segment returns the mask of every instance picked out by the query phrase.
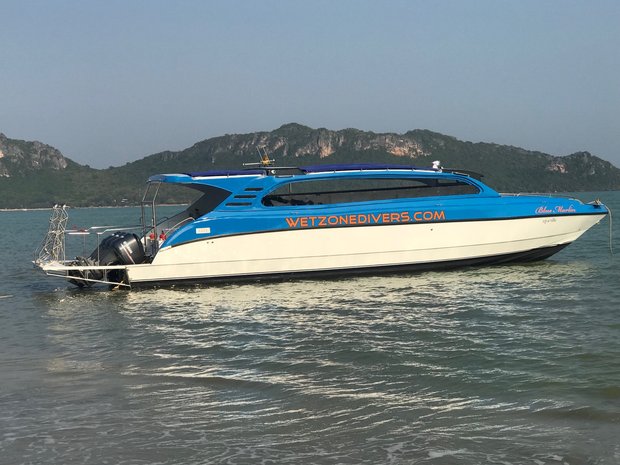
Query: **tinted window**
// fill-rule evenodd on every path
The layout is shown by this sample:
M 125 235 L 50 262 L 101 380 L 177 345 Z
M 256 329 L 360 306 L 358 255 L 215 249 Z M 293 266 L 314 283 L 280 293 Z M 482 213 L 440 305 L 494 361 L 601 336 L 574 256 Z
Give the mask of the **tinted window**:
M 430 196 L 441 196 L 471 194 L 478 194 L 479 188 L 458 180 L 431 178 L 404 179 L 384 178 L 344 179 L 340 178 L 293 182 L 281 186 L 263 198 L 262 203 L 267 206 L 316 205 L 410 198 Z

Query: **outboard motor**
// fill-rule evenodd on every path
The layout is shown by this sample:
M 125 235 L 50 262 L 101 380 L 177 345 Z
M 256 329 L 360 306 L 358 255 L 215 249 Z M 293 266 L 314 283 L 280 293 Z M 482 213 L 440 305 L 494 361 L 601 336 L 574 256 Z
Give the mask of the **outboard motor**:
M 77 257 L 72 265 L 83 266 L 104 266 L 138 264 L 146 262 L 146 256 L 143 245 L 139 238 L 136 234 L 125 232 L 117 232 L 103 239 L 95 250 L 91 253 L 89 257 Z M 80 287 L 91 286 L 94 282 L 89 280 L 101 281 L 104 277 L 104 270 L 83 270 L 69 272 L 70 275 L 76 278 L 68 281 Z M 119 282 L 124 278 L 122 270 L 108 270 L 106 281 Z
M 143 263 L 146 259 L 145 251 L 139 237 L 135 234 L 131 233 L 119 233 L 117 239 L 111 245 L 115 253 L 121 264 L 125 265 L 132 264 L 138 264 Z

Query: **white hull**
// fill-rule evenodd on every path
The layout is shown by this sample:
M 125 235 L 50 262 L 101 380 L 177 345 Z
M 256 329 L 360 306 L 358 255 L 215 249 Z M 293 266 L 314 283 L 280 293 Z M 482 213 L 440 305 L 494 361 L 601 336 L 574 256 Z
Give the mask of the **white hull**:
M 313 273 L 331 271 L 344 273 L 359 269 L 370 269 L 380 267 L 395 267 L 462 262 L 487 257 L 497 257 L 570 244 L 603 218 L 602 215 L 569 215 L 553 217 L 534 217 L 521 219 L 347 227 L 342 228 L 296 229 L 283 231 L 236 235 L 202 240 L 160 250 L 152 263 L 126 266 L 130 284 L 217 279 L 232 279 L 251 276 Z

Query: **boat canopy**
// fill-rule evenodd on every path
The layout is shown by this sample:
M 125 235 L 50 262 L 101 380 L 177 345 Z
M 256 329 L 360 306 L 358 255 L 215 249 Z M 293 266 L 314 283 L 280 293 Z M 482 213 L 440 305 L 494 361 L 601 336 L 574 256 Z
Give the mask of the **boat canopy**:
M 398 170 L 421 171 L 439 171 L 432 168 L 422 168 L 408 165 L 392 164 L 375 164 L 369 163 L 367 164 L 333 164 L 313 165 L 301 167 L 299 169 L 305 173 L 315 173 L 341 171 L 356 171 L 379 170 Z
M 230 170 L 220 170 L 198 171 L 169 174 L 160 174 L 149 177 L 149 181 L 165 182 L 170 183 L 190 183 L 194 182 L 196 178 L 201 178 L 251 176 L 256 176 L 274 174 L 279 174 L 286 170 L 290 175 L 292 170 L 298 174 L 319 173 L 324 173 L 342 171 L 366 171 L 389 170 L 426 171 L 440 171 L 432 168 L 422 168 L 408 165 L 392 164 L 333 164 L 313 165 L 298 167 L 265 167 L 258 169 Z
M 329 164 L 292 167 L 262 166 L 258 168 L 252 168 L 237 170 L 224 170 L 194 171 L 182 173 L 160 174 L 152 176 L 148 179 L 149 183 L 164 183 L 182 185 L 205 192 L 206 186 L 212 186 L 232 192 L 244 189 L 253 184 L 259 178 L 270 178 L 275 182 L 268 182 L 267 185 L 272 185 L 279 182 L 274 178 L 298 176 L 300 181 L 305 175 L 329 174 L 339 172 L 348 177 L 356 172 L 389 172 L 393 173 L 398 172 L 417 173 L 425 177 L 442 173 L 458 175 L 479 177 L 474 173 L 430 167 L 421 168 L 416 166 L 396 164 L 382 164 L 362 163 L 360 164 Z

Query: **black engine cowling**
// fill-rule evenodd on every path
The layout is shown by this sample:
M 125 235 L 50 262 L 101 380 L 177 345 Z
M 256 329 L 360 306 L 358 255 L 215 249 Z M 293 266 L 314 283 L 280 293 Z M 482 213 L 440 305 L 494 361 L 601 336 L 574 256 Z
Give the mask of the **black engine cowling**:
M 79 266 L 101 266 L 120 265 L 138 264 L 146 262 L 146 257 L 143 245 L 139 238 L 136 234 L 127 232 L 118 232 L 103 239 L 95 250 L 87 258 L 78 256 L 72 264 Z M 69 272 L 69 275 L 76 278 L 69 281 L 80 287 L 93 285 L 93 281 L 87 281 L 86 279 L 99 281 L 104 278 L 104 270 L 78 270 Z M 107 280 L 114 282 L 121 282 L 124 277 L 124 270 L 110 270 L 107 274 Z
M 145 253 L 142 243 L 136 234 L 125 232 L 119 232 L 103 239 L 98 248 L 93 251 L 89 258 L 97 261 L 101 266 L 112 265 L 123 265 L 143 263 L 146 259 Z

